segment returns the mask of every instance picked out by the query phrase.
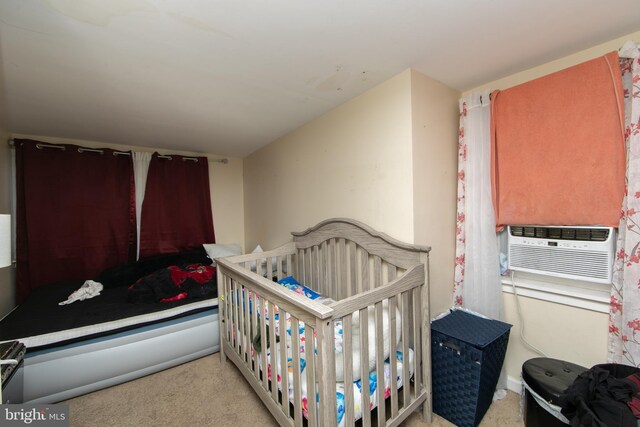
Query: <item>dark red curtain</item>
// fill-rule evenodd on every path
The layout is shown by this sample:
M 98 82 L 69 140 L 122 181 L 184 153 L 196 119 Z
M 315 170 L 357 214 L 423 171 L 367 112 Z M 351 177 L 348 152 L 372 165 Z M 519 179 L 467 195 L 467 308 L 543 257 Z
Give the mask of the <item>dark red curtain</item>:
M 104 268 L 135 259 L 135 234 L 136 230 L 133 164 L 131 155 L 114 155 L 113 150 L 102 149 L 102 154 L 89 151 L 80 152 L 76 145 L 58 145 L 65 148 L 45 148 L 38 144 L 51 145 L 29 140 L 15 140 L 16 156 L 17 234 L 17 254 L 16 299 L 19 304 L 35 288 L 55 281 L 78 279 L 93 279 Z
M 160 156 L 155 152 L 149 165 L 144 201 L 142 206 L 140 240 L 140 258 L 155 254 L 176 252 L 192 246 L 215 242 L 211 205 L 208 166 L 207 157 Z

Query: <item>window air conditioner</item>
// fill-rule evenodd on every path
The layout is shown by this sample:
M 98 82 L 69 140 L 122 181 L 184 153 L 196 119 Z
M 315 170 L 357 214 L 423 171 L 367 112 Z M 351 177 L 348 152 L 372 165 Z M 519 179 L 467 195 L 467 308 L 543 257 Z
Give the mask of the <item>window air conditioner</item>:
M 615 246 L 615 232 L 613 227 L 595 227 L 575 226 L 571 227 L 541 226 L 508 226 L 508 269 L 516 271 L 521 271 L 566 278 L 601 283 L 611 283 Z

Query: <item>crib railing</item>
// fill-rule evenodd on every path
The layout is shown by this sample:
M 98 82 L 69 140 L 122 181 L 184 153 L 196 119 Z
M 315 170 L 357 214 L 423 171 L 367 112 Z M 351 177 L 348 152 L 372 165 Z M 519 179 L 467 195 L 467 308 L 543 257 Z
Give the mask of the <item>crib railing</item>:
M 279 286 L 274 286 L 272 280 L 261 276 L 268 273 L 263 261 L 268 259 L 267 266 L 274 258 L 279 265 L 271 272 L 280 277 L 279 269 L 292 269 L 291 257 L 295 255 L 284 250 L 282 254 L 255 255 L 235 257 L 217 261 L 221 339 L 221 355 L 223 360 L 227 357 L 233 360 L 245 377 L 276 419 L 282 425 L 303 426 L 303 408 L 300 369 L 300 324 L 305 325 L 304 340 L 313 343 L 317 335 L 318 347 L 323 336 L 315 332 L 325 319 L 330 319 L 333 309 L 325 305 L 315 302 Z M 290 402 L 288 390 L 290 385 L 287 370 L 289 364 L 286 339 L 275 342 L 276 324 L 281 334 L 285 334 L 287 314 L 290 318 L 292 336 L 291 342 L 294 398 Z M 315 384 L 322 372 L 315 355 L 307 355 L 306 384 Z M 318 403 L 315 399 L 307 399 L 305 410 L 309 427 L 319 426 Z M 278 363 L 281 367 L 281 389 L 279 390 L 276 378 Z M 255 351 L 254 344 L 258 334 L 261 338 L 260 351 Z M 267 336 L 271 338 L 271 352 L 267 358 Z M 251 273 L 252 261 L 257 261 L 255 274 Z M 275 322 L 276 311 L 279 318 Z M 271 366 L 271 372 L 265 367 Z
M 421 300 L 421 292 L 424 285 L 424 271 L 419 265 L 408 271 L 404 277 L 367 292 L 347 298 L 331 305 L 334 310 L 333 319 L 341 319 L 343 323 L 344 360 L 345 384 L 352 383 L 351 370 L 346 368 L 352 365 L 352 350 L 351 323 L 355 312 L 359 312 L 360 352 L 360 367 L 368 366 L 369 339 L 375 339 L 375 370 L 378 383 L 377 404 L 377 425 L 383 426 L 387 420 L 385 399 L 389 398 L 390 406 L 389 419 L 393 420 L 406 412 L 410 413 L 426 401 L 429 395 L 423 385 L 430 382 L 430 370 L 419 369 L 431 360 L 424 361 L 423 356 L 429 348 L 427 343 L 421 343 L 421 333 L 423 326 Z M 401 376 L 403 387 L 399 390 L 397 384 L 397 357 L 394 344 L 388 355 L 390 374 L 389 394 L 386 396 L 384 385 L 380 388 L 381 379 L 385 378 L 384 367 L 385 361 L 383 339 L 383 306 L 387 304 L 388 320 L 389 342 L 394 343 L 400 338 L 400 350 L 405 362 L 409 360 L 410 347 L 413 352 L 413 383 L 411 387 L 409 364 L 405 363 Z M 353 389 L 348 386 L 345 390 L 345 417 L 347 426 L 353 425 Z M 362 400 L 367 403 L 370 399 L 369 390 L 369 377 L 365 372 L 361 372 L 362 390 Z M 375 336 L 369 337 L 368 325 L 371 308 L 373 306 L 375 326 Z M 371 425 L 371 411 L 363 411 L 362 418 L 364 426 Z M 400 337 L 396 336 L 397 321 L 401 324 Z M 402 318 L 396 318 L 396 307 Z
M 376 340 L 375 372 L 379 381 L 384 378 L 383 306 L 388 307 L 388 324 L 391 343 L 396 343 L 396 322 L 401 322 L 401 351 L 406 359 L 411 347 L 413 354 L 413 381 L 407 366 L 402 373 L 402 389 L 398 392 L 395 351 L 389 351 L 390 393 L 385 397 L 384 384 L 377 394 L 376 425 L 396 424 L 425 402 L 424 412 L 430 420 L 430 367 L 427 268 L 403 254 L 372 253 L 356 242 L 342 238 L 333 238 L 303 243 L 299 241 L 265 253 L 244 255 L 218 260 L 218 273 L 221 349 L 222 359 L 231 358 L 281 425 L 302 426 L 305 419 L 309 427 L 336 425 L 336 367 L 334 341 L 334 321 L 341 320 L 343 324 L 345 401 L 345 426 L 354 425 L 354 406 L 352 362 L 353 356 L 352 322 L 355 312 L 359 313 L 360 357 L 361 370 L 369 366 L 369 340 Z M 307 286 L 337 301 L 326 306 L 273 284 L 272 278 L 280 279 L 290 274 Z M 277 324 L 280 334 L 285 331 L 287 314 L 291 317 L 291 365 L 288 360 L 286 339 L 275 342 Z M 367 370 L 360 373 L 363 409 L 369 405 L 369 375 Z M 303 339 L 306 343 L 306 369 L 300 375 L 300 343 Z M 371 426 L 372 413 L 368 410 L 362 410 L 362 426 Z M 369 336 L 368 324 L 371 308 L 375 325 L 375 336 Z M 302 401 L 302 374 L 307 385 L 307 400 Z M 293 396 L 289 399 L 289 364 L 291 368 Z M 258 335 L 261 341 L 260 352 L 253 348 Z M 267 337 L 271 337 L 271 351 L 267 356 Z M 426 261 L 426 253 L 415 257 L 419 261 Z M 276 379 L 279 371 L 281 380 L 280 390 Z M 309 351 L 308 343 L 313 343 L 314 351 Z M 396 307 L 401 317 L 396 319 Z M 279 362 L 282 371 L 276 370 Z M 302 324 L 305 331 L 300 335 Z

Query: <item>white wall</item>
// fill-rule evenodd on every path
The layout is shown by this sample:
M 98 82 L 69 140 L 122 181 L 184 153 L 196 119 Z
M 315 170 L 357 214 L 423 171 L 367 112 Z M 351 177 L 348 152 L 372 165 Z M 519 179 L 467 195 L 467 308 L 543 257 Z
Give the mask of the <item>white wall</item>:
M 595 364 L 606 362 L 607 354 L 608 322 L 608 314 L 531 298 L 519 297 L 526 340 L 544 352 L 550 357 L 566 360 L 589 367 Z M 640 31 L 628 35 L 522 72 L 499 79 L 468 91 L 465 94 L 488 89 L 505 89 L 594 58 L 620 48 L 626 40 L 640 41 Z M 522 363 L 538 354 L 525 346 L 520 335 L 521 323 L 518 316 L 518 308 L 513 294 L 503 293 L 505 308 L 506 321 L 513 324 L 506 362 L 507 372 L 513 381 L 519 381 Z
M 412 149 L 411 106 L 411 74 L 408 70 L 321 116 L 245 158 L 244 166 L 246 243 L 249 249 L 260 243 L 264 249 L 271 249 L 291 240 L 290 231 L 301 231 L 325 219 L 332 217 L 350 217 L 361 221 L 398 239 L 413 242 L 413 204 L 411 163 Z

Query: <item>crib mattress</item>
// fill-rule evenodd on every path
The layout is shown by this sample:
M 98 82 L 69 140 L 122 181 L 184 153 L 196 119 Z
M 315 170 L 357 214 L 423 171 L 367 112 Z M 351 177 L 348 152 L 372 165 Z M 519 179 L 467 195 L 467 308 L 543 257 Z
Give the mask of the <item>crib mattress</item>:
M 43 349 L 54 345 L 67 344 L 77 341 L 111 334 L 207 310 L 218 305 L 217 298 L 197 300 L 180 300 L 170 302 L 135 304 L 126 301 L 127 288 L 123 286 L 103 290 L 99 296 L 67 305 L 57 305 L 82 285 L 84 281 L 68 281 L 37 288 L 24 303 L 18 306 L 0 321 L 0 341 L 18 340 L 24 343 L 28 349 Z

